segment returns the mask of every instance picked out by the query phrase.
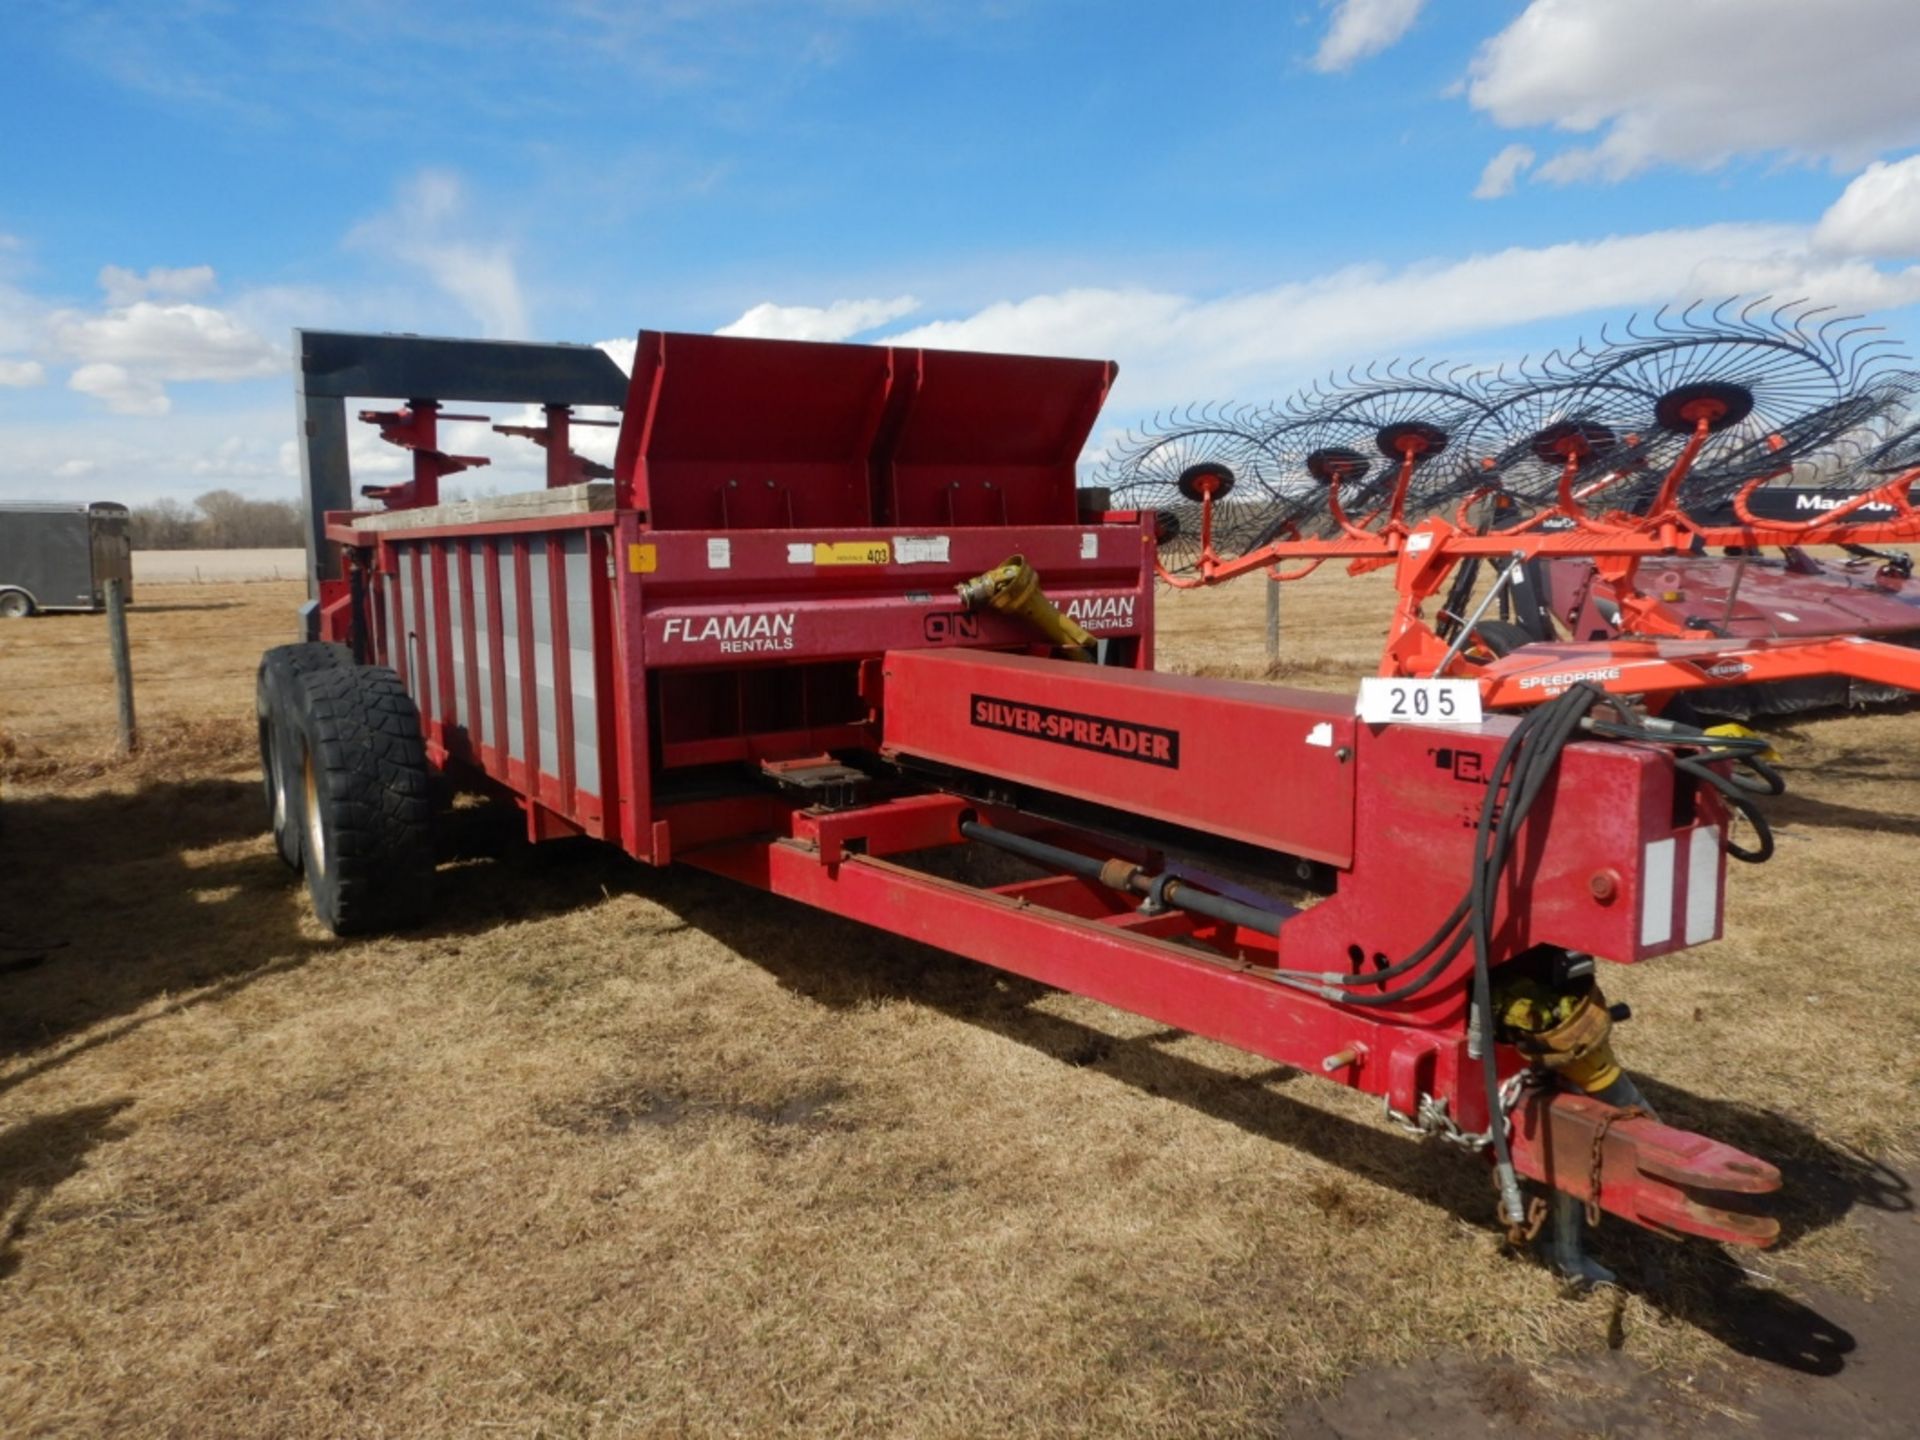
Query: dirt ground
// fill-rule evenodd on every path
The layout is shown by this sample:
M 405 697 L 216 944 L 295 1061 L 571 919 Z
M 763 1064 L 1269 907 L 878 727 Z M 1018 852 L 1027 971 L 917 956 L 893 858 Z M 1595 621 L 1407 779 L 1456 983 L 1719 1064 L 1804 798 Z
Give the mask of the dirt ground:
M 1781 1164 L 1784 1243 L 1764 1255 L 1669 1243 L 1609 1223 L 1593 1243 L 1625 1284 L 1579 1297 L 1495 1237 L 1484 1167 L 1392 1132 L 1369 1103 L 1243 1055 L 694 873 L 654 872 L 594 846 L 529 847 L 487 806 L 449 817 L 435 923 L 406 937 L 342 944 L 322 934 L 264 836 L 250 722 L 253 662 L 291 632 L 297 584 L 170 585 L 132 615 L 143 755 L 115 761 L 103 620 L 53 616 L 0 629 L 0 1434 L 186 1436 L 1005 1434 L 1428 1436 L 1908 1435 L 1920 1406 L 1920 1234 L 1911 1189 L 1920 1017 L 1909 949 L 1920 905 L 1920 713 L 1826 716 L 1773 726 L 1791 775 L 1773 864 L 1735 869 L 1724 942 L 1606 977 L 1635 1010 L 1621 1049 L 1663 1112 Z M 1330 578 L 1285 593 L 1283 680 L 1345 690 L 1375 652 L 1386 606 L 1378 586 Z M 1163 600 L 1162 665 L 1264 676 L 1259 586 Z

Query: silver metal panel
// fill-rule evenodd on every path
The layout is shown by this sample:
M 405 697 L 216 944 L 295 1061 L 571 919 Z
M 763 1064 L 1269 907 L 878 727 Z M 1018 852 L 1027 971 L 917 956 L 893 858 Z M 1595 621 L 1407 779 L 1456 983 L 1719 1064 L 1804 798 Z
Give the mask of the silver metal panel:
M 447 595 L 453 692 L 448 718 L 454 724 L 470 726 L 467 686 L 466 641 L 466 608 L 463 595 L 463 578 L 466 563 L 464 549 L 460 545 L 450 544 L 447 548 Z
M 476 744 L 486 743 L 492 721 L 492 668 L 487 593 L 487 577 L 491 560 L 491 547 L 482 541 L 472 544 L 467 561 L 472 578 L 473 620 L 475 635 L 475 667 L 478 684 L 478 708 L 470 720 L 470 732 Z
M 418 705 L 422 701 L 423 691 L 421 684 L 421 654 L 417 641 L 419 633 L 419 611 L 410 553 L 402 550 L 397 552 L 402 603 L 401 612 L 402 654 L 406 672 L 406 687 Z
M 400 597 L 397 576 L 389 574 L 385 579 L 383 590 L 383 607 L 385 619 L 386 641 L 385 658 L 389 667 L 397 666 L 403 653 Z
M 599 739 L 597 731 L 597 703 L 593 624 L 593 582 L 589 568 L 589 538 L 584 531 L 571 531 L 563 539 L 568 628 L 569 660 L 576 788 L 597 796 L 600 792 Z
M 550 538 L 540 538 L 529 543 L 530 607 L 533 630 L 533 659 L 535 674 L 539 765 L 544 773 L 557 776 L 559 770 L 551 598 L 548 553 Z
M 438 611 L 442 600 L 434 583 L 434 559 L 437 546 L 430 543 L 419 548 L 421 571 L 420 622 L 425 660 L 418 693 L 422 714 L 445 720 L 441 710 L 443 698 L 439 691 L 439 639 Z
M 502 658 L 507 700 L 507 752 L 511 758 L 525 761 L 526 749 L 521 691 L 520 622 L 513 550 L 510 542 L 498 542 L 492 546 L 500 572 L 500 590 L 502 606 Z

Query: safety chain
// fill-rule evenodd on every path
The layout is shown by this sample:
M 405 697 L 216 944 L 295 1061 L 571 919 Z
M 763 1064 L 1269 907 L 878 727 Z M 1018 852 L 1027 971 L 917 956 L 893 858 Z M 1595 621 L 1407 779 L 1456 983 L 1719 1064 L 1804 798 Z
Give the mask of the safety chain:
M 1385 1116 L 1402 1130 L 1421 1139 L 1437 1137 L 1476 1154 L 1492 1145 L 1492 1131 L 1470 1132 L 1462 1130 L 1450 1114 L 1448 1101 L 1422 1093 L 1412 1118 L 1395 1109 L 1388 1100 L 1382 1100 Z M 1501 1085 L 1498 1095 L 1504 1135 L 1511 1136 L 1513 1115 L 1526 1088 L 1545 1083 L 1532 1068 L 1517 1071 Z
M 1517 1249 L 1530 1245 L 1539 1235 L 1551 1215 L 1551 1205 L 1543 1195 L 1535 1194 L 1528 1199 L 1528 1206 L 1525 1221 L 1507 1224 L 1506 1242 Z
M 1590 1228 L 1600 1224 L 1602 1210 L 1600 1199 L 1603 1180 L 1604 1143 L 1609 1130 L 1616 1122 L 1636 1118 L 1651 1118 L 1651 1112 L 1638 1104 L 1612 1111 L 1600 1121 L 1594 1132 L 1589 1180 L 1589 1193 L 1585 1205 L 1586 1222 Z

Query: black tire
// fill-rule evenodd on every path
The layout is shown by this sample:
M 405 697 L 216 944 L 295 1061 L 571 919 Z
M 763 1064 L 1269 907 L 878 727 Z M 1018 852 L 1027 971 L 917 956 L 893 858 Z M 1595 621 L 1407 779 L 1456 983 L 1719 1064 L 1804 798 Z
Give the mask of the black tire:
M 1474 627 L 1474 636 L 1483 648 L 1496 658 L 1504 657 L 1526 645 L 1535 643 L 1534 638 L 1521 626 L 1513 622 L 1497 620 L 1481 620 Z
M 433 866 L 433 791 L 418 711 L 396 674 L 383 666 L 320 669 L 298 679 L 299 702 L 293 711 L 301 777 L 302 850 L 309 893 L 318 919 L 338 936 L 378 933 L 418 923 L 428 914 Z
M 24 619 L 32 616 L 36 608 L 32 599 L 26 592 L 16 589 L 0 590 L 0 619 Z
M 258 668 L 256 686 L 256 716 L 264 795 L 270 829 L 280 858 L 297 873 L 302 867 L 301 837 L 304 820 L 300 810 L 300 776 L 293 717 L 299 677 L 309 673 L 352 665 L 352 655 L 344 645 L 305 643 L 276 647 L 266 652 Z

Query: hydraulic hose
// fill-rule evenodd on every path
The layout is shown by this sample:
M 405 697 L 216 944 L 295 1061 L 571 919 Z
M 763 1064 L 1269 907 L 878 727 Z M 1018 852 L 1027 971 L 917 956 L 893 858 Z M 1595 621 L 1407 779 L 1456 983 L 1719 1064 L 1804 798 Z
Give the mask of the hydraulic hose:
M 1495 1040 L 1496 1023 L 1491 996 L 1491 934 L 1498 882 L 1520 825 L 1559 763 L 1560 755 L 1600 693 L 1592 687 L 1578 684 L 1526 716 L 1509 737 L 1489 781 L 1476 832 L 1476 865 L 1470 910 L 1474 957 L 1470 1035 L 1477 1034 L 1502 1218 L 1511 1224 L 1524 1223 L 1526 1211 L 1503 1122 Z M 1504 805 L 1500 796 L 1502 775 L 1511 773 Z
M 1156 900 L 1160 903 L 1277 938 L 1283 917 L 1240 901 L 1208 892 L 1172 876 L 1143 876 L 1138 867 L 1120 866 L 1022 835 L 966 820 L 958 827 L 964 837 L 1039 863 Z
M 1675 757 L 1676 769 L 1717 791 L 1753 828 L 1758 841 L 1751 850 L 1728 839 L 1724 847 L 1731 857 L 1746 863 L 1763 863 L 1775 853 L 1775 843 L 1769 822 L 1754 800 L 1755 796 L 1777 796 L 1786 792 L 1785 778 L 1763 757 L 1771 746 L 1764 737 L 1714 735 L 1694 727 L 1649 716 L 1637 726 L 1590 719 L 1583 724 L 1591 733 L 1698 752 Z M 1755 778 L 1749 779 L 1737 772 L 1725 773 L 1712 767 L 1721 761 L 1732 761 Z

